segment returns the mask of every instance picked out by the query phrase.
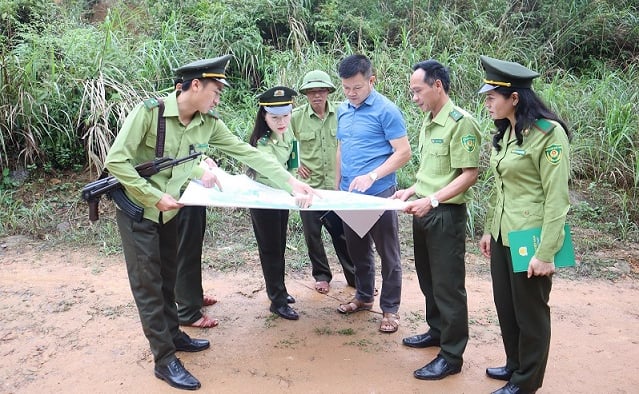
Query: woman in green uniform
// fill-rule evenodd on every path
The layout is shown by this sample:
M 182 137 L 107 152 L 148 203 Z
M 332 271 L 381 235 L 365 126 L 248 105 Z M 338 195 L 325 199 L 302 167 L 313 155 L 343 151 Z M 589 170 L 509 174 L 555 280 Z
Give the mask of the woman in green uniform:
M 570 168 L 569 159 L 569 132 L 565 123 L 544 104 L 531 88 L 532 82 L 539 74 L 519 64 L 482 56 L 481 60 L 486 76 L 479 93 L 485 93 L 485 105 L 497 129 L 492 142 L 493 147 L 490 164 L 495 179 L 480 249 L 485 256 L 490 258 L 493 293 L 506 354 L 506 366 L 486 369 L 488 377 L 509 382 L 492 394 L 533 393 L 542 385 L 549 352 L 551 329 L 548 301 L 552 285 L 552 275 L 555 270 L 554 257 L 561 247 L 564 239 L 564 227 L 569 205 L 568 185 Z M 527 229 L 541 227 L 541 241 L 525 272 L 513 273 L 508 233 L 512 231 Z
M 288 294 L 285 284 L 285 249 L 289 211 L 278 209 L 261 209 L 251 208 L 250 212 L 266 286 L 267 294 L 271 302 L 270 311 L 286 319 L 295 320 L 299 318 L 297 312 L 288 305 L 294 302 L 294 298 Z M 266 91 L 259 96 L 259 108 L 249 143 L 260 151 L 275 158 L 284 168 L 292 170 L 297 168 L 289 168 L 288 163 L 292 153 L 295 139 L 293 132 L 289 128 L 291 118 L 293 98 L 298 93 L 293 90 L 282 86 L 276 86 Z M 249 173 L 260 183 L 270 186 L 276 186 L 267 177 L 255 173 L 254 169 L 250 169 Z

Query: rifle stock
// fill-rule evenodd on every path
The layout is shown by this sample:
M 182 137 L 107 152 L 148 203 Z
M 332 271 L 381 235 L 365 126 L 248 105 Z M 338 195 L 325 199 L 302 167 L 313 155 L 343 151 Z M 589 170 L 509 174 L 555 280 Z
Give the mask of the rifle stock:
M 135 204 L 127 197 L 121 184 L 114 176 L 108 176 L 105 170 L 98 180 L 88 183 L 82 190 L 82 199 L 88 203 L 89 209 L 89 219 L 93 222 L 99 219 L 98 205 L 102 195 L 105 194 L 116 203 L 118 207 L 132 219 L 139 222 L 143 216 L 143 208 Z M 135 168 L 139 175 L 145 178 L 151 177 L 161 171 L 195 159 L 202 154 L 198 152 L 194 152 L 182 158 L 177 159 L 173 159 L 166 157 L 157 159 L 139 164 Z

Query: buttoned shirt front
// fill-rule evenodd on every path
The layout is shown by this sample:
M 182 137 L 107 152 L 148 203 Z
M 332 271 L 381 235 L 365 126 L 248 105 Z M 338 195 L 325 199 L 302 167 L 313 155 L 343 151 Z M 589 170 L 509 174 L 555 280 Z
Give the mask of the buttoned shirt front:
M 495 240 L 501 237 L 504 246 L 509 246 L 508 232 L 513 231 L 541 227 L 541 240 L 535 255 L 539 260 L 552 262 L 564 241 L 564 227 L 569 206 L 569 191 L 568 186 L 570 170 L 569 142 L 565 132 L 559 123 L 543 119 L 541 124 L 548 126 L 540 128 L 535 126 L 523 131 L 523 142 L 521 146 L 517 145 L 515 135 L 511 136 L 508 128 L 500 144 L 502 148 L 499 152 L 493 148 L 490 160 L 490 165 L 495 178 L 487 216 L 485 233 L 490 233 Z
M 416 183 L 415 190 L 418 197 L 430 196 L 449 184 L 461 173 L 463 168 L 479 168 L 479 162 L 481 139 L 477 122 L 469 113 L 454 105 L 453 101 L 449 99 L 439 112 L 435 118 L 431 118 L 431 114 L 427 113 L 419 133 L 418 148 L 420 155 L 420 166 L 416 176 Z M 446 201 L 446 203 L 457 204 L 466 203 L 472 199 L 472 187 Z
M 324 118 L 320 118 L 314 111 L 310 104 L 306 104 L 293 110 L 291 128 L 299 143 L 299 153 L 301 164 L 310 169 L 310 178 L 302 180 L 314 188 L 331 189 L 335 188 L 335 171 L 337 144 L 336 134 L 337 130 L 337 117 L 335 104 L 328 101 Z
M 258 140 L 256 148 L 267 156 L 274 158 L 277 163 L 279 164 L 281 169 L 287 169 L 287 163 L 290 158 L 295 138 L 294 134 L 289 127 L 281 136 L 274 132 L 270 132 L 268 136 L 265 136 Z M 255 178 L 256 181 L 271 187 L 277 187 L 279 186 L 263 173 L 262 174 L 258 173 Z M 258 168 L 251 167 L 256 170 Z
M 142 102 L 130 112 L 107 155 L 105 166 L 122 184 L 128 197 L 136 204 L 144 208 L 144 218 L 159 222 L 160 212 L 155 206 L 165 192 L 178 200 L 183 184 L 190 178 L 200 179 L 204 171 L 194 160 L 160 172 L 148 178 L 140 177 L 134 166 L 154 159 L 157 134 L 158 108 L 147 108 Z M 196 113 L 190 123 L 185 127 L 179 120 L 176 92 L 164 98 L 166 129 L 164 152 L 165 157 L 179 158 L 187 156 L 193 149 L 207 145 L 215 148 L 269 175 L 280 188 L 290 189 L 286 181 L 290 178 L 290 174 L 271 158 L 260 155 L 255 148 L 242 141 L 230 131 L 225 124 L 211 113 Z M 179 210 L 171 210 L 162 213 L 162 220 L 166 222 L 172 219 Z
M 338 108 L 338 114 L 337 137 L 340 142 L 341 168 L 341 175 L 340 190 L 347 190 L 355 177 L 368 174 L 383 164 L 395 152 L 389 141 L 407 136 L 405 122 L 402 114 L 398 107 L 390 100 L 373 89 L 370 95 L 357 108 L 346 100 Z M 396 185 L 396 173 L 392 172 L 384 177 L 377 179 L 365 193 L 369 195 L 376 195 L 391 187 Z

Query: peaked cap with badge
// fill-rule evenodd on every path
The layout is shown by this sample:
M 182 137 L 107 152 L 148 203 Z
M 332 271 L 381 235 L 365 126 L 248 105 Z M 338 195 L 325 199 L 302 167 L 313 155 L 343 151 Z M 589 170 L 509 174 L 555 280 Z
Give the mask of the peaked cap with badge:
M 176 77 L 186 81 L 194 79 L 201 79 L 210 78 L 218 81 L 228 87 L 232 86 L 226 81 L 225 70 L 232 55 L 228 54 L 219 57 L 195 61 L 182 66 L 174 70 Z
M 263 107 L 268 112 L 274 115 L 286 115 L 292 111 L 293 97 L 298 94 L 295 90 L 282 86 L 276 86 L 270 89 L 269 89 L 258 96 L 259 102 L 259 106 Z
M 336 90 L 336 89 L 331 80 L 329 75 L 325 72 L 320 70 L 312 70 L 305 74 L 302 81 L 302 85 L 298 89 L 301 93 L 305 93 L 305 91 L 315 88 L 324 88 L 328 89 L 330 94 Z
M 518 63 L 500 60 L 481 55 L 480 60 L 485 72 L 484 84 L 481 88 L 478 93 L 484 93 L 499 87 L 520 88 L 531 88 L 533 79 L 539 76 L 540 74 Z

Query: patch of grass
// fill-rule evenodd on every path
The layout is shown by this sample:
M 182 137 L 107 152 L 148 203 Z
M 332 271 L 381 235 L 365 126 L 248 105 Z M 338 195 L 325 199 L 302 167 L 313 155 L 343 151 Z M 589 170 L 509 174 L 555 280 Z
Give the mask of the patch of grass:
M 370 340 L 365 338 L 362 338 L 362 339 L 350 341 L 345 343 L 345 345 L 350 346 L 356 347 L 362 350 L 366 351 L 370 351 L 372 346 L 376 345 Z
M 317 335 L 322 336 L 330 336 L 335 334 L 335 331 L 329 327 L 325 326 L 321 327 L 315 327 L 314 331 Z
M 271 328 L 276 326 L 276 321 L 278 318 L 277 314 L 271 313 L 265 318 L 264 323 L 264 327 L 267 328 Z
M 340 335 L 347 336 L 351 336 L 356 334 L 356 332 L 354 329 L 350 328 L 345 328 L 347 329 L 341 329 L 336 332 Z
M 297 338 L 292 337 L 290 338 L 286 338 L 279 341 L 274 347 L 279 348 L 284 348 L 295 349 L 297 345 L 298 345 L 302 342 L 301 340 Z

